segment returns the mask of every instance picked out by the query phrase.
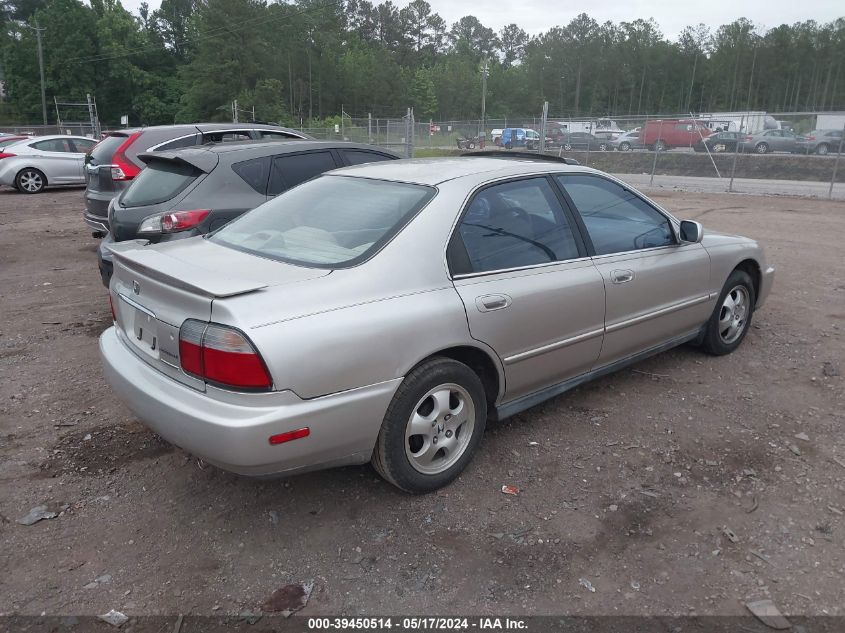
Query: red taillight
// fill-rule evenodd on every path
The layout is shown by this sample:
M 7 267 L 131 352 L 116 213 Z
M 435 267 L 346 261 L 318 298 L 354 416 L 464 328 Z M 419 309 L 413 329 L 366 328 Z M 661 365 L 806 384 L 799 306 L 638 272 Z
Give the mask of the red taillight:
M 233 328 L 213 323 L 207 323 L 195 320 L 186 320 L 180 329 L 180 363 L 185 372 L 210 382 L 232 387 L 253 390 L 266 390 L 272 386 L 272 382 L 261 358 L 245 335 Z
M 127 159 L 125 152 L 143 132 L 139 131 L 128 136 L 124 142 L 117 148 L 112 157 L 111 174 L 113 180 L 120 181 L 131 180 L 140 172 L 140 168 Z
M 0 152 L 0 159 L 2 159 L 10 157 L 15 157 L 16 155 L 17 154 L 2 152 Z
M 193 228 L 200 224 L 209 214 L 211 210 L 189 210 L 187 211 L 179 211 L 163 214 L 161 221 L 161 228 L 163 232 L 177 232 Z
M 182 368 L 185 372 L 201 378 L 203 377 L 202 360 L 202 337 L 206 327 L 206 323 L 194 320 L 186 320 L 180 329 L 179 348 L 180 360 Z
M 816 137 L 814 136 L 809 136 L 805 137 L 807 141 L 812 141 L 816 140 Z
M 753 136 L 749 135 L 746 135 L 744 138 L 745 141 L 749 141 L 753 140 Z
M 274 435 L 268 438 L 271 445 L 276 445 L 310 436 L 310 429 L 307 427 L 302 428 L 287 432 Z

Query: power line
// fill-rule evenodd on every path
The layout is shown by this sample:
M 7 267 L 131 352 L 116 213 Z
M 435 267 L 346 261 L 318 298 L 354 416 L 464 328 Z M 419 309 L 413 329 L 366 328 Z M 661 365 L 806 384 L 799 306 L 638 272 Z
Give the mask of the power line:
M 283 19 L 287 19 L 328 8 L 342 5 L 343 0 L 335 0 L 319 5 L 315 5 L 292 12 L 283 14 L 274 18 L 269 18 L 263 15 L 243 21 L 239 23 L 229 24 L 209 31 L 200 36 L 173 42 L 173 46 L 180 46 L 218 37 L 233 30 L 256 22 L 275 23 Z M 106 61 L 126 57 L 136 54 L 160 50 L 161 45 L 150 45 L 111 55 L 100 55 L 88 57 L 71 58 L 63 61 L 66 64 L 73 64 Z

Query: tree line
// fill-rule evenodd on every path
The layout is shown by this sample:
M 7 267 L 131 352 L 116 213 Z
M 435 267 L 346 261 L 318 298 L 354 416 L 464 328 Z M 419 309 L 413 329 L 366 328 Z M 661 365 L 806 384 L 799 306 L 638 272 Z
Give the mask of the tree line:
M 620 116 L 654 113 L 741 110 L 792 111 L 845 109 L 845 17 L 824 25 L 811 20 L 764 31 L 743 18 L 712 30 L 703 24 L 688 26 L 675 40 L 665 37 L 654 19 L 599 23 L 584 12 L 568 23 L 531 36 L 515 23 L 496 31 L 469 15 L 450 25 L 423 0 L 400 7 L 389 0 L 378 5 L 368 0 L 297 0 L 269 3 L 259 0 L 163 0 L 155 11 L 143 3 L 135 16 L 115 0 L 4 0 L 0 5 L 3 97 L 0 116 L 5 122 L 41 122 L 41 100 L 35 27 L 41 27 L 49 120 L 56 122 L 52 101 L 84 101 L 87 92 L 95 96 L 101 121 L 114 127 L 125 114 L 132 126 L 208 120 L 230 120 L 232 100 L 261 120 L 300 125 L 329 120 L 343 111 L 357 115 L 391 116 L 414 106 L 417 119 L 452 120 L 479 118 L 483 73 L 486 77 L 486 112 L 489 119 L 537 115 L 544 100 L 555 116 Z

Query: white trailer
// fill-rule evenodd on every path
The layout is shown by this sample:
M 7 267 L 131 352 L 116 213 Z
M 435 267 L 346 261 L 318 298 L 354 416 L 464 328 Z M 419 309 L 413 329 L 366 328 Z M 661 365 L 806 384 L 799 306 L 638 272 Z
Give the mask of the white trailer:
M 599 118 L 595 119 L 576 119 L 549 121 L 563 130 L 570 132 L 585 132 L 592 133 L 598 131 L 624 131 L 615 120 L 608 118 Z
M 753 134 L 769 129 L 780 129 L 780 123 L 763 111 L 747 111 L 745 112 L 717 112 L 700 114 L 696 118 L 703 120 L 708 128 L 713 131 L 735 131 Z
M 818 114 L 817 116 L 816 129 L 821 130 L 842 130 L 845 126 L 845 112 L 829 112 L 831 113 Z

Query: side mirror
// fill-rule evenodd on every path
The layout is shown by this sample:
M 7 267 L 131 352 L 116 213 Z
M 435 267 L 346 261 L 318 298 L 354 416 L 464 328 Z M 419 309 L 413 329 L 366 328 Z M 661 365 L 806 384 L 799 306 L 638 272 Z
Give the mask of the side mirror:
M 695 221 L 683 220 L 680 224 L 680 238 L 682 242 L 693 243 L 700 243 L 703 237 L 703 227 L 701 223 Z

